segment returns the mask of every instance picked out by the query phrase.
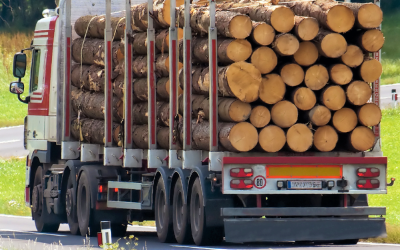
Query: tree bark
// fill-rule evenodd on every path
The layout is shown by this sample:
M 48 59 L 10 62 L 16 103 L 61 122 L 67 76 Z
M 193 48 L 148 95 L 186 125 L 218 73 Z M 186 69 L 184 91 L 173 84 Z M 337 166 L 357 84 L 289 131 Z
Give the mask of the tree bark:
M 307 69 L 305 73 L 305 85 L 311 89 L 315 91 L 320 90 L 328 83 L 329 79 L 329 75 L 328 70 L 324 66 L 320 64 L 316 64 Z
M 252 55 L 250 60 L 253 65 L 259 70 L 260 70 L 261 74 L 267 74 L 274 70 L 277 65 L 278 61 L 278 59 L 275 53 L 271 48 L 267 47 L 260 47 L 255 50 L 254 51 Z
M 329 71 L 330 79 L 333 83 L 340 85 L 346 85 L 352 81 L 353 77 L 353 73 L 351 69 L 347 66 L 343 64 L 336 64 L 329 67 Z
M 328 86 L 321 91 L 320 99 L 321 103 L 331 110 L 335 111 L 341 109 L 345 105 L 346 101 L 346 95 L 342 87 L 338 86 Z
M 147 149 L 149 148 L 148 141 L 149 134 L 148 133 L 148 125 L 133 125 L 132 128 L 132 137 L 134 144 L 134 148 L 143 149 Z M 157 143 L 160 148 L 165 149 L 169 149 L 169 128 L 167 127 L 162 127 L 158 126 L 156 132 Z
M 372 148 L 375 144 L 375 137 L 374 132 L 370 128 L 362 126 L 358 126 L 360 127 L 355 128 L 352 132 L 347 135 L 347 148 L 352 151 L 359 152 L 367 151 L 368 150 Z
M 338 140 L 338 135 L 334 128 L 328 125 L 326 126 L 320 127 L 315 131 L 314 136 L 314 143 L 313 141 L 314 146 L 318 151 L 325 152 L 329 152 L 334 150 L 337 144 Z
M 294 34 L 302 41 L 310 41 L 312 40 L 318 35 L 319 31 L 319 25 L 318 20 L 312 17 L 296 16 L 295 17 L 295 23 Z
M 271 118 L 274 124 L 282 128 L 288 128 L 292 126 L 297 122 L 298 118 L 298 110 L 294 104 L 288 101 L 280 101 L 272 107 L 271 112 Z
M 105 47 L 104 40 L 88 38 L 84 40 L 83 38 L 76 38 L 72 43 L 71 49 L 72 53 L 72 59 L 77 63 L 89 64 L 90 65 L 95 64 L 104 67 L 105 65 Z M 114 69 L 118 64 L 121 59 L 118 50 L 120 46 L 120 42 L 116 41 L 112 43 L 112 65 Z
M 270 112 L 267 107 L 259 105 L 255 107 L 251 110 L 250 121 L 253 126 L 257 128 L 263 128 L 268 125 L 271 119 L 271 115 Z
M 315 95 L 313 91 L 310 89 L 306 87 L 299 87 L 294 90 L 293 91 L 291 97 L 292 97 L 292 101 L 299 110 L 307 111 L 308 110 L 312 109 L 315 105 L 317 100 Z
M 299 48 L 296 52 L 293 57 L 295 62 L 302 66 L 310 66 L 312 65 L 318 60 L 319 54 L 317 46 L 312 42 L 305 41 L 300 43 Z
M 322 55 L 329 58 L 338 58 L 340 57 L 346 52 L 347 48 L 347 43 L 345 38 L 341 35 L 337 33 L 333 33 L 329 31 L 325 30 L 321 30 L 317 36 L 316 35 L 315 41 L 321 55 Z
M 341 56 L 341 61 L 348 66 L 352 68 L 358 67 L 359 66 L 363 63 L 364 59 L 364 54 L 363 52 L 358 46 L 354 45 L 348 45 L 346 53 Z
M 71 101 L 73 109 L 76 113 L 81 112 L 81 114 L 88 118 L 95 119 L 104 120 L 105 118 L 104 107 L 105 109 L 104 94 L 99 92 L 92 93 L 83 91 L 77 89 L 71 90 Z M 123 118 L 123 102 L 121 99 L 113 97 L 113 104 L 112 102 L 113 108 L 112 113 L 114 122 L 120 122 Z
M 324 126 L 328 124 L 330 122 L 331 118 L 331 111 L 327 108 L 324 106 L 320 105 L 316 105 L 316 106 L 307 112 L 305 114 L 307 122 L 309 121 L 313 124 L 311 125 L 320 126 Z
M 305 152 L 311 148 L 313 144 L 313 134 L 311 130 L 309 129 L 307 125 L 303 124 L 295 124 L 289 128 L 286 135 L 287 139 L 287 144 L 289 148 L 290 149 L 295 152 Z
M 261 148 L 261 149 L 267 152 L 274 153 L 279 151 L 285 146 L 286 142 L 286 135 L 284 131 L 284 130 L 277 126 L 273 125 L 270 125 L 265 127 L 260 131 L 259 136 L 259 144 Z
M 293 63 L 289 63 L 282 66 L 279 73 L 283 81 L 286 85 L 294 87 L 299 85 L 304 81 L 305 75 L 303 68 L 297 64 Z
M 365 82 L 361 81 L 353 81 L 352 83 L 347 86 L 346 93 L 347 99 L 350 103 L 354 105 L 359 106 L 363 105 L 368 102 L 372 95 L 372 90 L 369 84 Z
M 361 78 L 366 82 L 375 82 L 381 75 L 383 71 L 383 69 L 381 63 L 377 60 L 373 58 L 367 57 L 366 57 L 358 70 L 358 73 Z
M 334 32 L 341 33 L 347 32 L 353 27 L 355 22 L 355 18 L 352 10 L 338 2 L 332 1 L 318 0 L 314 2 L 307 1 L 289 0 L 285 0 L 278 3 L 289 7 L 296 15 L 301 16 L 313 17 L 317 19 L 320 24 L 326 28 Z
M 357 114 L 359 123 L 367 127 L 377 126 L 380 122 L 382 117 L 382 113 L 380 107 L 375 104 L 371 103 L 367 103 L 357 109 Z
M 384 35 L 380 29 L 373 29 L 369 30 L 363 30 L 353 33 L 349 33 L 348 37 L 348 41 L 358 45 L 361 48 L 365 51 L 370 52 L 376 52 L 380 50 L 383 46 L 385 41 Z
M 100 92 L 104 92 L 105 78 L 105 71 L 102 67 L 95 65 L 82 65 L 82 68 L 78 63 L 72 66 L 71 81 L 72 85 L 78 88 L 83 89 L 90 91 Z M 111 79 L 114 80 L 118 76 L 114 71 Z
M 262 80 L 259 91 L 259 96 L 260 100 L 267 104 L 274 104 L 280 101 L 284 98 L 286 92 L 286 88 L 285 84 L 282 79 L 278 74 L 269 74 L 262 78 Z
M 252 41 L 256 44 L 260 46 L 265 46 L 269 45 L 274 41 L 275 37 L 275 32 L 274 28 L 270 25 L 264 22 L 257 22 L 253 21 L 252 23 L 253 29 L 250 37 Z
M 356 25 L 358 28 L 365 29 L 369 29 L 378 28 L 382 22 L 383 20 L 383 13 L 382 11 L 376 4 L 372 3 L 349 3 L 345 2 L 342 4 L 350 8 L 353 12 L 356 19 Z
M 338 132 L 343 133 L 347 133 L 351 131 L 356 127 L 358 122 L 357 115 L 355 111 L 349 108 L 343 108 L 335 112 L 332 118 L 332 123 Z
M 95 144 L 99 144 L 103 145 L 105 141 L 105 132 L 104 121 L 100 120 L 84 118 L 79 118 L 81 119 L 76 119 L 72 120 L 71 125 L 71 132 L 74 138 L 78 140 L 83 142 Z M 112 132 L 113 142 L 118 143 L 120 135 L 120 127 L 117 123 L 113 123 Z
M 149 117 L 148 103 L 146 102 L 140 102 L 142 103 L 137 103 L 132 105 L 133 124 L 137 125 L 141 125 L 148 124 L 148 115 Z M 169 126 L 169 103 L 157 102 L 156 107 L 157 105 L 157 121 L 158 125 L 163 126 Z
M 170 52 L 169 51 L 169 30 L 167 29 L 159 31 L 156 35 L 156 38 L 155 43 L 156 47 L 162 54 Z M 178 40 L 179 41 L 183 39 L 183 29 L 179 28 L 177 28 Z M 146 32 L 145 34 L 147 34 Z
M 280 34 L 275 37 L 275 41 L 272 43 L 272 47 L 275 51 L 278 54 L 282 56 L 290 56 L 295 54 L 299 48 L 299 42 L 297 38 L 293 35 L 289 33 L 284 33 Z
M 75 32 L 82 38 L 86 36 L 88 38 L 98 38 L 103 39 L 105 35 L 104 33 L 105 29 L 105 20 L 106 20 L 105 16 L 93 16 L 89 15 L 87 16 L 83 16 L 77 19 L 74 25 Z M 121 40 L 124 36 L 125 22 L 125 18 L 111 17 L 111 21 L 112 33 L 115 40 Z
M 132 63 L 132 69 L 135 77 L 140 78 L 146 78 L 147 76 L 148 69 L 147 64 L 147 56 L 138 56 L 136 57 L 135 57 Z M 160 54 L 156 56 L 156 60 L 155 73 L 157 77 L 168 77 L 169 75 L 169 56 L 166 54 Z M 180 69 L 184 66 L 179 61 L 178 66 L 179 70 Z

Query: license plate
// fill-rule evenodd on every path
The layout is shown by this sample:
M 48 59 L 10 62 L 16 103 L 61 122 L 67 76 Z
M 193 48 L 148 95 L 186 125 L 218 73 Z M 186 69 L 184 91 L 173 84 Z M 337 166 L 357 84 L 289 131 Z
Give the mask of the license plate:
M 287 189 L 305 190 L 318 190 L 322 189 L 322 181 L 288 181 L 287 187 L 289 188 Z

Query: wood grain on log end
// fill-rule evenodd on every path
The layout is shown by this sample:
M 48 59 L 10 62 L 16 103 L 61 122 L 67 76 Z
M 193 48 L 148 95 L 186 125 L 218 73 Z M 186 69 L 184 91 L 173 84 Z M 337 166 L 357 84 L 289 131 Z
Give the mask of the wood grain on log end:
M 307 42 L 301 42 L 298 50 L 297 51 L 294 55 L 294 60 L 300 65 L 305 66 L 309 66 L 313 64 L 317 61 L 319 54 L 318 49 L 314 43 L 306 41 Z
M 284 83 L 290 86 L 294 87 L 299 85 L 304 81 L 305 75 L 303 68 L 299 65 L 295 63 L 288 63 L 290 64 L 286 64 L 280 69 L 280 74 Z
M 274 70 L 278 62 L 278 61 L 277 57 L 275 53 L 271 48 L 267 47 L 260 47 L 255 50 L 251 56 L 251 62 L 256 68 L 260 70 L 261 74 L 267 74 Z
M 272 46 L 277 53 L 282 56 L 290 56 L 295 54 L 299 48 L 299 42 L 297 38 L 293 35 L 289 33 L 282 33 L 284 34 L 277 35 L 275 40 L 272 45 Z
M 366 30 L 361 36 L 360 41 L 360 46 L 364 49 L 369 52 L 376 52 L 380 50 L 383 47 L 385 40 L 384 36 L 381 30 L 377 29 Z
M 244 39 L 251 35 L 252 27 L 252 23 L 251 18 L 245 15 L 239 15 L 232 18 L 232 19 L 229 23 L 229 32 L 232 36 L 233 37 L 239 39 Z
M 367 103 L 358 109 L 358 119 L 360 123 L 361 124 L 365 126 L 370 127 L 378 125 L 380 122 L 382 117 L 382 113 L 381 110 L 376 104 L 372 103 Z
M 299 87 L 293 91 L 292 96 L 293 102 L 299 110 L 307 111 L 308 110 L 312 109 L 315 105 L 317 100 L 315 95 L 313 91 L 310 89 L 306 87 Z
M 329 68 L 329 73 L 331 81 L 339 85 L 345 85 L 351 82 L 351 81 L 353 77 L 353 73 L 351 69 L 347 66 L 343 64 L 335 64 Z
M 375 136 L 371 128 L 360 126 L 356 128 L 349 134 L 348 142 L 349 144 L 349 149 L 360 152 L 365 151 L 370 149 L 374 146 L 375 142 Z
M 332 123 L 333 125 L 337 130 L 338 131 L 342 133 L 347 133 L 351 131 L 357 126 L 358 120 L 357 116 L 354 110 L 353 110 L 349 108 L 343 108 L 335 112 L 332 118 Z
M 365 58 L 360 68 L 360 74 L 362 78 L 365 82 L 373 82 L 377 80 L 381 75 L 383 71 L 382 64 L 377 60 L 373 58 Z
M 338 58 L 340 57 L 346 52 L 347 48 L 347 43 L 345 39 L 341 34 L 335 33 L 328 33 L 322 40 L 319 47 L 321 54 L 325 56 L 325 57 L 334 58 Z
M 337 5 L 329 9 L 326 21 L 328 26 L 332 29 L 332 31 L 339 33 L 343 33 L 348 31 L 353 28 L 353 27 L 355 23 L 355 17 L 352 10 L 347 7 L 343 5 Z
M 347 88 L 346 92 L 347 98 L 350 103 L 354 105 L 360 106 L 363 105 L 368 102 L 372 95 L 372 90 L 369 84 L 365 82 L 361 81 L 353 81 Z
M 251 124 L 257 128 L 262 128 L 268 125 L 271 119 L 271 115 L 270 112 L 267 107 L 263 106 L 260 105 L 253 108 L 251 112 L 250 119 Z
M 322 91 L 321 97 L 321 101 L 325 106 L 331 110 L 335 111 L 340 109 L 345 105 L 346 101 L 346 95 L 344 90 L 339 86 L 329 86 Z
M 329 109 L 322 105 L 317 105 L 308 112 L 308 116 L 309 120 L 313 125 L 318 126 L 323 126 L 328 124 L 331 119 L 331 112 Z
M 295 152 L 304 152 L 308 150 L 312 147 L 313 143 L 313 134 L 311 130 L 309 129 L 307 125 L 303 124 L 295 124 L 288 129 L 286 137 L 287 137 L 287 144 L 290 149 Z
M 275 32 L 274 28 L 270 25 L 264 22 L 253 22 L 253 28 L 251 36 L 252 40 L 257 44 L 262 46 L 266 46 L 271 44 L 274 41 L 275 37 Z
M 262 78 L 262 82 L 260 86 L 259 93 L 259 98 L 264 102 L 268 104 L 274 104 L 282 100 L 283 99 L 286 92 L 286 88 L 285 84 L 282 79 L 278 74 L 269 74 Z
M 306 86 L 315 91 L 317 90 L 321 90 L 328 82 L 329 78 L 329 74 L 327 68 L 322 65 L 318 64 L 312 66 L 306 70 L 305 75 L 305 82 Z
M 253 52 L 251 44 L 249 41 L 242 39 L 236 39 L 231 42 L 228 45 L 226 50 L 226 54 L 229 59 L 234 62 L 244 61 L 248 59 L 252 54 Z
M 240 122 L 232 127 L 229 134 L 229 140 L 232 146 L 237 150 L 241 152 L 247 152 L 251 150 L 257 145 L 258 141 L 258 133 L 256 128 L 251 124 L 247 122 Z
M 288 128 L 292 126 L 297 122 L 298 118 L 298 110 L 294 104 L 288 101 L 280 101 L 272 107 L 271 112 L 271 118 L 275 125 L 276 125 L 282 128 Z
M 319 24 L 317 20 L 316 19 L 312 17 L 308 17 L 296 16 L 295 19 L 295 32 L 298 37 L 303 41 L 310 41 L 314 39 L 317 35 L 319 31 Z
M 343 63 L 352 68 L 358 67 L 359 66 L 363 63 L 364 59 L 364 55 L 363 52 L 358 46 L 354 45 L 348 45 L 346 53 L 341 56 L 341 59 Z
M 219 98 L 218 112 L 221 119 L 225 121 L 236 122 L 242 122 L 246 120 L 250 117 L 251 111 L 251 106 L 249 103 L 245 103 L 241 101 L 234 98 Z
M 335 129 L 328 125 L 326 126 L 320 127 L 315 131 L 314 136 L 314 145 L 316 149 L 322 152 L 329 152 L 335 149 L 336 145 L 338 141 L 338 135 Z
M 273 125 L 269 125 L 262 129 L 259 134 L 259 142 L 260 146 L 264 151 L 274 153 L 279 151 L 285 146 L 286 142 L 286 136 L 284 131 L 280 127 Z
M 273 26 L 275 30 L 282 33 L 289 32 L 293 29 L 294 25 L 294 21 L 295 15 L 293 11 L 289 8 L 285 6 L 277 6 L 273 11 L 270 18 L 271 22 L 272 27 Z
M 380 7 L 373 3 L 342 3 L 352 9 L 355 15 L 356 19 L 357 27 L 365 29 L 370 29 L 379 27 L 383 20 L 383 13 Z

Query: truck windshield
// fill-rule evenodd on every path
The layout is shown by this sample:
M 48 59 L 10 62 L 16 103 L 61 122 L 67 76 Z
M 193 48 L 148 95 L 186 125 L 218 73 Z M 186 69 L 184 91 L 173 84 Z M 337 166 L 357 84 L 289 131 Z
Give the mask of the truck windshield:
M 34 50 L 33 52 L 32 59 L 31 78 L 30 92 L 32 93 L 38 89 L 39 80 L 39 76 L 40 58 L 40 50 Z

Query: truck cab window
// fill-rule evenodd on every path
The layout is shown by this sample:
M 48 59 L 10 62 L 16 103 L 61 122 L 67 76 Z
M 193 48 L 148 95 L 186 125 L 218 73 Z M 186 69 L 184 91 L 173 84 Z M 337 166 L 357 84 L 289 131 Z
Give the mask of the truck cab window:
M 38 89 L 39 79 L 40 58 L 41 52 L 40 54 L 40 50 L 34 50 L 33 53 L 32 58 L 31 77 L 30 94 Z

